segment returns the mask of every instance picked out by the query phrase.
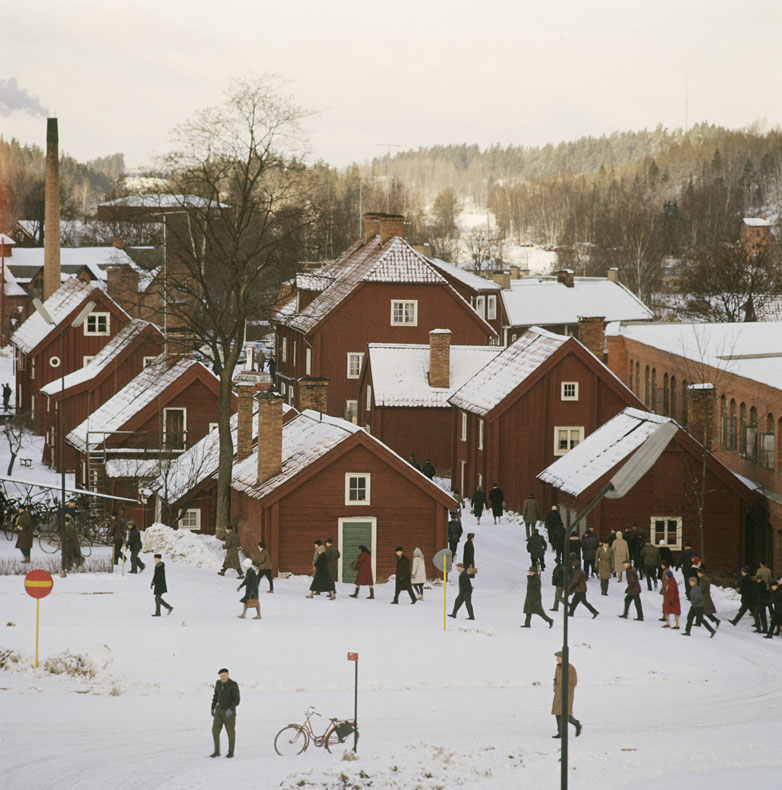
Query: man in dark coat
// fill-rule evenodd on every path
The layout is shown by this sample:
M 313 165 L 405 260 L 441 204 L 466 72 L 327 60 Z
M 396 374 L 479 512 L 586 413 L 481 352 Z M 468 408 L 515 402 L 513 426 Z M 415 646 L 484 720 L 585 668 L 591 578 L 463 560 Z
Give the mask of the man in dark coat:
M 501 518 L 503 514 L 504 493 L 497 483 L 495 482 L 489 492 L 488 497 L 491 507 L 494 520 L 494 524 L 497 524 Z
M 567 602 L 564 595 L 564 570 L 561 558 L 555 557 L 555 566 L 552 575 L 552 584 L 555 588 L 555 600 L 551 611 L 558 611 L 560 601 L 562 601 L 565 608 L 567 609 Z
M 697 584 L 698 581 L 697 576 L 690 576 L 688 580 L 690 588 L 690 607 L 687 618 L 686 628 L 682 635 L 689 636 L 694 620 L 696 625 L 705 627 L 710 633 L 710 638 L 714 637 L 716 631 L 708 622 L 703 619 L 704 603 L 703 595 L 701 590 Z
M 689 581 L 690 576 L 697 578 L 692 570 L 693 559 L 698 555 L 692 548 L 690 543 L 688 542 L 680 553 L 678 562 L 677 569 L 681 569 L 684 579 L 685 589 L 688 599 L 690 594 Z
M 778 581 L 774 580 L 771 584 L 770 592 L 773 608 L 773 612 L 770 618 L 770 622 L 768 631 L 764 638 L 772 639 L 776 631 L 782 635 L 782 589 Z
M 526 533 L 528 539 L 532 534 L 532 530 L 536 525 L 540 517 L 539 503 L 532 491 L 524 501 L 522 507 L 522 517 L 525 523 Z
M 31 563 L 30 556 L 33 540 L 33 527 L 31 517 L 24 504 L 20 504 L 18 508 L 18 513 L 16 517 L 16 522 L 15 529 L 17 533 L 17 538 L 16 547 L 20 550 L 23 555 L 23 564 L 27 564 Z
M 421 470 L 423 474 L 427 476 L 430 480 L 434 477 L 436 469 L 427 457 Z
M 70 514 L 66 514 L 64 519 L 62 551 L 63 555 L 63 565 L 66 571 L 71 569 L 74 565 L 80 566 L 83 562 L 75 520 Z
M 561 560 L 562 556 L 565 533 L 565 529 L 557 507 L 555 504 L 545 518 L 544 523 L 547 531 L 549 542 L 557 557 Z
M 131 568 L 130 573 L 136 573 L 145 569 L 145 563 L 138 558 L 142 548 L 142 541 L 140 533 L 136 526 L 134 521 L 128 521 L 128 529 L 127 545 L 130 551 L 131 559 Z
M 421 465 L 419 463 L 414 453 L 411 453 L 409 460 L 410 465 L 414 467 L 417 471 L 422 471 Z
M 313 578 L 310 588 L 310 593 L 305 597 L 310 598 L 323 592 L 327 592 L 331 600 L 335 600 L 335 586 L 328 567 L 328 561 L 326 553 L 326 547 L 323 545 L 319 545 L 316 550 Z
M 578 603 L 582 603 L 592 614 L 593 620 L 600 613 L 589 604 L 586 598 L 587 587 L 585 574 L 576 561 L 572 565 L 572 577 L 568 589 L 568 594 L 573 593 L 568 616 L 573 616 Z
M 109 529 L 111 539 L 113 543 L 113 563 L 115 567 L 119 563 L 120 557 L 124 560 L 124 556 L 122 549 L 125 544 L 125 524 L 116 511 L 112 511 L 110 518 Z
M 470 570 L 460 563 L 456 565 L 459 575 L 458 579 L 459 583 L 459 594 L 455 600 L 453 612 L 447 616 L 455 619 L 458 611 L 463 604 L 466 606 L 469 620 L 475 620 L 471 599 L 473 589 L 470 577 Z
M 552 713 L 555 717 L 557 725 L 557 734 L 551 737 L 556 739 L 561 738 L 567 723 L 562 721 L 562 708 L 563 694 L 562 671 L 563 655 L 561 651 L 555 653 L 557 661 L 554 679 L 554 698 L 552 706 Z M 573 707 L 574 691 L 577 684 L 577 673 L 574 665 L 568 664 L 567 715 L 567 721 L 576 727 L 576 738 L 581 734 L 582 726 L 580 722 L 573 717 Z
M 658 548 L 660 560 L 660 567 L 664 563 L 669 568 L 673 567 L 674 564 L 671 549 L 666 545 L 665 540 L 661 539 L 658 544 Z M 659 577 L 662 582 L 664 577 L 660 573 Z
M 567 558 L 571 563 L 575 561 L 580 564 L 581 560 L 581 539 L 577 532 L 573 531 L 567 541 L 567 546 L 565 547 L 568 556 Z
M 646 578 L 648 591 L 651 591 L 653 582 L 656 590 L 657 587 L 657 575 L 660 564 L 660 552 L 658 547 L 652 542 L 646 542 L 641 551 L 641 557 Z
M 475 566 L 474 542 L 475 533 L 468 533 L 463 550 L 463 557 L 462 562 L 465 568 L 469 569 Z
M 526 547 L 531 559 L 531 563 L 534 565 L 540 564 L 541 570 L 545 570 L 545 558 L 546 542 L 542 535 L 538 533 L 537 528 L 532 527 L 532 535 L 527 539 Z
M 268 593 L 273 593 L 273 587 L 272 566 L 271 557 L 267 549 L 264 541 L 258 541 L 258 559 L 255 564 L 258 569 L 258 573 L 259 583 L 261 578 L 266 577 L 269 583 L 269 588 Z
M 487 504 L 487 499 L 485 494 L 483 491 L 481 486 L 478 486 L 471 498 L 471 506 L 473 514 L 476 516 L 477 524 L 480 524 L 480 518 Z
M 7 382 L 3 384 L 2 392 L 3 402 L 3 410 L 7 412 L 9 410 L 10 400 L 12 394 L 12 390 Z
M 643 621 L 643 614 L 641 602 L 641 588 L 637 572 L 629 560 L 624 560 L 624 565 L 627 585 L 625 593 L 624 608 L 624 613 L 618 616 L 627 620 L 630 605 L 632 601 L 635 605 L 637 615 L 636 620 Z
M 411 604 L 415 604 L 417 600 L 412 588 L 411 579 L 411 571 L 409 559 L 405 555 L 401 546 L 397 546 L 395 550 L 396 558 L 395 595 L 392 604 L 398 604 L 398 600 L 400 592 L 407 591 L 411 599 Z
M 739 610 L 735 617 L 730 622 L 734 627 L 747 611 L 752 609 L 755 605 L 756 587 L 751 576 L 749 567 L 744 566 L 741 570 L 741 578 L 739 591 L 741 598 L 741 605 Z
M 228 736 L 228 751 L 225 757 L 230 758 L 234 757 L 236 709 L 240 701 L 240 694 L 238 684 L 229 678 L 229 672 L 227 668 L 220 668 L 219 673 L 219 680 L 216 682 L 211 705 L 211 711 L 213 719 L 212 732 L 214 743 L 214 752 L 209 756 L 214 757 L 220 756 L 220 734 L 224 726 Z
M 156 610 L 152 616 L 161 616 L 160 611 L 161 604 L 167 609 L 169 616 L 173 610 L 173 606 L 164 601 L 162 597 L 167 591 L 166 577 L 165 572 L 165 566 L 162 560 L 162 555 L 158 553 L 154 555 L 155 567 L 152 581 L 149 588 L 152 589 L 155 598 Z
M 239 555 L 240 541 L 238 536 L 231 525 L 229 523 L 226 527 L 226 532 L 224 544 L 226 551 L 224 562 L 221 570 L 217 573 L 222 576 L 229 569 L 236 569 L 239 578 L 243 578 L 243 574 L 240 563 Z
M 268 369 L 271 380 L 272 389 L 276 389 L 276 362 L 274 358 L 270 356 L 268 363 Z
M 751 611 L 754 621 L 754 626 L 753 630 L 757 633 L 765 633 L 768 627 L 767 622 L 766 610 L 769 603 L 769 594 L 764 580 L 753 575 L 753 579 L 755 586 L 755 591 L 754 604 Z
M 524 603 L 525 623 L 520 627 L 527 628 L 531 628 L 531 615 L 536 614 L 545 620 L 551 629 L 554 622 L 552 618 L 548 617 L 545 613 L 542 603 L 541 586 L 541 580 L 537 568 L 533 565 L 528 572 L 526 597 Z
M 593 575 L 597 575 L 595 564 L 596 554 L 598 546 L 598 540 L 591 528 L 588 527 L 581 539 L 581 549 L 584 565 L 584 571 L 588 578 Z
M 338 549 L 333 542 L 333 538 L 329 537 L 325 542 L 326 550 L 325 552 L 328 564 L 328 568 L 329 574 L 333 582 L 336 583 L 338 575 L 338 561 L 341 555 Z
M 460 541 L 463 531 L 459 511 L 450 511 L 450 519 L 448 523 L 448 534 L 449 548 L 453 556 L 455 556 L 457 551 L 459 541 Z

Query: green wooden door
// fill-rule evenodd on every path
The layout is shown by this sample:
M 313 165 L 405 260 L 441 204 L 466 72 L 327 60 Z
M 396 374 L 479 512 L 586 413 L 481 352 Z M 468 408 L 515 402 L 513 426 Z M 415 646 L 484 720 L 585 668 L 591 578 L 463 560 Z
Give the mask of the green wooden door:
M 374 547 L 372 543 L 372 521 L 346 521 L 341 523 L 342 565 L 342 582 L 347 583 L 354 582 L 357 572 L 350 567 L 359 554 L 359 545 L 364 545 L 374 553 Z

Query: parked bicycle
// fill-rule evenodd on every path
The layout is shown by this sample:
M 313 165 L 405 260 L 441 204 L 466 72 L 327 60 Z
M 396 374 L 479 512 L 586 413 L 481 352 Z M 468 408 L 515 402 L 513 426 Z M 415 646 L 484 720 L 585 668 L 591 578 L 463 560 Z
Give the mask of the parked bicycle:
M 358 732 L 355 721 L 330 718 L 325 731 L 320 736 L 312 730 L 311 717 L 316 716 L 320 717 L 313 707 L 308 707 L 305 712 L 305 720 L 303 724 L 291 723 L 282 728 L 275 737 L 274 744 L 275 751 L 281 756 L 291 756 L 303 753 L 308 747 L 311 741 L 317 747 L 324 746 L 328 752 L 340 752 L 352 748 L 353 735 L 358 739 Z

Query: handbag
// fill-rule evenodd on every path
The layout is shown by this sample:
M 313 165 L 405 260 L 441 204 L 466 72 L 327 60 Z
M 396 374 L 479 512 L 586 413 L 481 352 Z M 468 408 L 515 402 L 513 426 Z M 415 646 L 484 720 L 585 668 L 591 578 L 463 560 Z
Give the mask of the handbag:
M 351 569 L 355 571 L 359 570 L 359 565 L 358 560 L 354 560 L 350 565 Z

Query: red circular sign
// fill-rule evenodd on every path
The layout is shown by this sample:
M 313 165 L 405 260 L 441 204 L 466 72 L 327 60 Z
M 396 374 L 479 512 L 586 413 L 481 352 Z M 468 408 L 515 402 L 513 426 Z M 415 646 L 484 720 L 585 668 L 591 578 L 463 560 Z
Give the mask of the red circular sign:
M 25 577 L 25 589 L 28 595 L 34 598 L 39 599 L 46 597 L 52 591 L 53 585 L 53 577 L 48 571 L 37 569 L 39 570 L 31 570 Z

